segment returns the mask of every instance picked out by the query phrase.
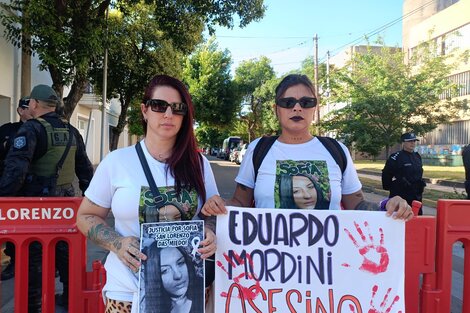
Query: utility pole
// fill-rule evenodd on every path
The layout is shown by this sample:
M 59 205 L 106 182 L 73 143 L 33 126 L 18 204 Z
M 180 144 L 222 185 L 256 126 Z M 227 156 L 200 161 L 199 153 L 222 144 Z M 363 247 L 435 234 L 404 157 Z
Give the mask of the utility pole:
M 107 74 L 108 52 L 108 22 L 109 6 L 106 11 L 106 35 L 105 44 L 103 72 L 103 84 L 102 101 L 102 105 L 101 110 L 102 108 L 101 123 L 101 142 L 100 157 L 100 161 L 104 159 L 105 141 L 105 135 L 106 131 L 105 126 L 106 107 L 107 97 Z
M 314 43 L 314 47 L 315 51 L 314 56 L 314 79 L 315 91 L 317 99 L 316 116 L 315 118 L 317 127 L 317 135 L 321 135 L 320 124 L 320 101 L 319 86 L 318 79 L 319 81 L 318 72 L 318 34 L 315 34 L 314 39 L 313 37 Z
M 330 65 L 330 53 L 328 49 L 327 53 L 326 66 L 326 92 L 325 94 L 327 98 L 327 113 L 331 112 L 330 111 L 329 99 L 330 95 L 330 69 L 329 71 Z

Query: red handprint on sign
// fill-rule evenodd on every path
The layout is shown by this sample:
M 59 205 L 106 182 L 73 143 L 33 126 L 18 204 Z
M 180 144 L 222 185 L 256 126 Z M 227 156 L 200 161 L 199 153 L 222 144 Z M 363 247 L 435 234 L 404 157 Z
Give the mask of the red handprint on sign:
M 388 288 L 386 293 L 380 305 L 379 309 L 375 308 L 374 304 L 373 302 L 378 290 L 378 286 L 374 285 L 372 289 L 372 295 L 370 303 L 370 308 L 368 312 L 369 313 L 389 313 L 394 305 L 400 298 L 399 296 L 395 296 L 392 302 L 388 308 L 386 308 L 389 297 L 392 288 Z M 401 311 L 397 312 L 401 313 Z
M 256 279 L 254 275 L 244 270 L 245 266 L 245 262 L 248 262 L 249 267 L 253 268 L 253 262 L 251 258 L 250 254 L 246 253 L 245 258 L 239 257 L 241 256 L 234 252 L 235 263 L 226 253 L 222 254 L 232 270 L 232 279 L 235 283 L 239 285 L 244 298 L 250 301 L 255 299 L 261 291 L 260 282 Z M 231 278 L 229 272 L 221 262 L 217 260 L 216 264 L 220 268 L 227 274 L 229 279 Z M 222 297 L 227 297 L 227 293 L 223 292 L 221 294 Z M 235 271 L 239 273 L 238 275 L 234 273 Z
M 400 298 L 399 296 L 395 296 L 392 302 L 388 308 L 386 308 L 389 297 L 392 288 L 388 288 L 386 293 L 380 305 L 379 309 L 376 308 L 373 302 L 378 290 L 378 286 L 374 285 L 372 289 L 372 295 L 370 303 L 370 308 L 367 313 L 390 313 L 392 308 L 394 305 Z M 356 313 L 354 305 L 349 305 L 350 310 L 352 313 Z M 397 313 L 402 313 L 402 311 L 398 311 Z
M 370 231 L 368 222 L 364 222 L 364 226 L 367 228 L 368 234 L 368 238 L 364 233 L 360 225 L 354 222 L 355 228 L 361 239 L 363 243 L 359 243 L 354 237 L 349 230 L 345 228 L 344 230 L 355 246 L 358 250 L 363 259 L 360 269 L 361 270 L 374 274 L 378 274 L 386 271 L 389 263 L 389 257 L 388 252 L 384 245 L 384 236 L 382 228 L 379 228 L 380 236 L 380 240 L 379 244 L 374 243 L 374 239 Z M 374 256 L 378 256 L 378 261 L 371 260 Z M 343 266 L 349 267 L 349 264 L 343 264 Z

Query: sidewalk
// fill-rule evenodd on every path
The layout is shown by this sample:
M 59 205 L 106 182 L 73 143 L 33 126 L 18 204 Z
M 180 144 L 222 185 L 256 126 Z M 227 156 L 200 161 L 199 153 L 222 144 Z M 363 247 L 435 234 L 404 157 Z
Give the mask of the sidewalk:
M 431 180 L 427 178 L 424 178 L 427 184 L 425 188 L 444 192 L 448 192 L 452 193 L 456 191 L 460 193 L 465 191 L 463 182 L 441 181 Z M 381 181 L 381 174 L 376 172 L 361 170 L 357 170 L 359 177 L 363 177 L 379 181 Z
M 446 183 L 451 186 L 448 186 L 433 183 L 427 179 L 427 185 L 425 188 L 437 191 L 449 193 L 454 193 L 456 192 L 461 193 L 466 191 L 463 187 L 463 183 L 461 184 L 453 182 L 448 182 Z M 381 189 L 379 190 L 375 188 L 369 188 L 366 186 L 362 186 L 367 200 L 375 202 L 379 201 L 388 195 L 388 191 Z M 359 178 L 363 177 L 369 179 L 381 182 L 381 176 L 378 172 L 365 171 L 357 170 Z M 437 211 L 435 207 L 423 205 L 423 214 L 435 216 Z M 456 184 L 452 187 L 452 183 Z

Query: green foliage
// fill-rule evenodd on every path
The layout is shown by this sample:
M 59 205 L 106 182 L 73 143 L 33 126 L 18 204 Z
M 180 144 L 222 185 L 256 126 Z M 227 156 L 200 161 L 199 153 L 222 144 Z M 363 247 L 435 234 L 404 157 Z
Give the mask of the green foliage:
M 227 129 L 223 130 L 217 127 L 207 125 L 203 123 L 198 126 L 195 130 L 196 136 L 198 143 L 199 147 L 221 147 L 224 139 L 231 135 Z
M 144 133 L 142 125 L 142 118 L 141 111 L 140 102 L 135 102 L 130 105 L 130 106 L 127 113 L 128 129 L 129 133 L 133 135 L 142 136 L 144 135 Z
M 198 47 L 194 53 L 186 59 L 183 75 L 185 81 L 189 87 L 195 107 L 195 118 L 197 122 L 221 128 L 225 128 L 229 127 L 239 110 L 239 99 L 237 95 L 235 83 L 231 80 L 230 72 L 231 58 L 229 52 L 219 50 L 213 37 L 206 43 Z
M 121 105 L 121 113 L 117 126 L 113 128 L 111 140 L 111 150 L 117 148 L 118 139 L 128 121 L 127 117 L 128 109 L 131 103 L 136 103 L 140 105 L 144 90 L 151 78 L 157 74 L 167 74 L 180 78 L 181 72 L 182 54 L 169 39 L 164 39 L 158 25 L 153 17 L 154 6 L 140 3 L 134 5 L 120 5 L 121 11 L 114 10 L 110 12 L 108 23 L 108 60 L 107 83 L 107 95 L 118 94 Z M 95 64 L 91 72 L 92 82 L 97 88 L 98 93 L 102 94 L 103 84 L 103 64 L 100 62 Z M 137 119 L 138 124 L 131 127 L 131 130 L 138 130 L 140 126 L 140 119 Z M 140 106 L 138 112 L 140 116 Z
M 179 51 L 184 54 L 190 53 L 202 38 L 202 31 L 206 25 L 211 31 L 213 25 L 233 27 L 234 15 L 237 14 L 242 27 L 263 17 L 265 7 L 262 0 L 231 0 L 221 1 L 203 0 L 197 1 L 177 0 L 173 1 L 161 0 L 115 0 L 76 0 L 72 1 L 22 0 L 12 0 L 7 4 L 1 3 L 3 9 L 0 13 L 0 21 L 6 28 L 5 37 L 17 47 L 21 47 L 26 51 L 37 54 L 41 61 L 40 68 L 48 70 L 51 75 L 54 89 L 62 96 L 64 86 L 71 87 L 65 106 L 65 114 L 69 119 L 88 85 L 90 64 L 99 64 L 106 44 L 105 27 L 105 13 L 111 2 L 125 17 L 134 16 L 134 20 L 127 21 L 141 30 L 143 26 L 133 11 L 135 6 L 152 4 L 153 12 L 149 12 L 153 22 L 149 24 L 146 34 L 156 25 L 155 31 L 159 37 L 159 48 L 153 53 L 165 53 L 168 57 L 161 57 L 157 67 L 168 72 L 174 71 L 173 67 L 180 55 L 174 51 Z M 142 44 L 149 41 L 142 37 L 135 50 L 144 50 Z M 129 38 L 121 37 L 122 40 L 128 42 Z
M 423 134 L 437 127 L 438 124 L 448 122 L 457 115 L 458 111 L 462 108 L 462 103 L 448 99 L 440 100 L 440 96 L 446 91 L 450 91 L 449 96 L 457 87 L 447 80 L 451 67 L 446 62 L 446 56 L 432 56 L 431 49 L 424 49 L 416 53 L 415 57 L 421 59 L 420 66 L 413 66 L 414 62 L 404 64 L 404 55 L 399 49 L 382 46 L 378 48 L 369 46 L 365 53 L 357 53 L 352 56 L 351 62 L 341 69 L 333 71 L 333 80 L 337 82 L 332 101 L 347 104 L 344 108 L 332 112 L 323 123 L 327 130 L 333 130 L 337 132 L 340 138 L 345 138 L 348 144 L 354 142 L 358 150 L 376 157 L 384 147 L 387 149 L 398 141 L 401 134 L 405 131 L 412 130 L 418 134 Z
M 265 124 L 270 125 L 269 119 L 272 119 L 272 114 L 270 117 L 268 107 L 266 101 L 270 99 L 269 90 L 272 85 L 272 82 L 262 88 L 263 85 L 276 77 L 270 61 L 267 57 L 263 56 L 258 60 L 254 59 L 242 62 L 236 70 L 235 79 L 240 94 L 243 100 L 244 109 L 242 111 L 241 121 L 246 124 L 248 131 L 248 140 L 250 141 L 264 134 L 263 123 L 263 117 L 265 113 L 268 120 Z M 271 91 L 271 98 L 274 93 L 274 88 Z
M 278 120 L 276 116 L 274 107 L 275 103 L 275 88 L 279 83 L 281 79 L 274 77 L 255 89 L 253 93 L 254 97 L 261 103 L 261 115 L 260 117 L 261 121 L 259 131 L 259 133 L 254 134 L 258 137 L 264 135 L 271 135 L 276 134 L 280 132 L 280 126 Z
M 76 105 L 83 94 L 88 83 L 88 73 L 90 62 L 99 58 L 103 52 L 104 13 L 111 0 L 101 1 L 78 0 L 69 2 L 60 1 L 34 0 L 29 1 L 13 0 L 8 4 L 2 4 L 4 10 L 0 14 L 0 19 L 6 30 L 6 38 L 16 46 L 26 52 L 37 54 L 41 60 L 40 69 L 49 71 L 53 82 L 53 87 L 61 97 L 63 93 L 63 87 L 67 85 L 71 87 L 64 109 L 65 116 L 69 119 Z

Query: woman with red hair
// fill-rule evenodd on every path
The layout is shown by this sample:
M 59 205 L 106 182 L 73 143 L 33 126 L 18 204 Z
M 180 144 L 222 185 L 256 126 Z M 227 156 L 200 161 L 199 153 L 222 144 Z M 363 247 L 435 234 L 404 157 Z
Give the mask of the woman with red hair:
M 142 122 L 145 138 L 134 146 L 119 149 L 110 153 L 99 165 L 82 202 L 77 215 L 77 225 L 86 236 L 100 246 L 110 251 L 105 264 L 107 272 L 107 281 L 103 291 L 107 304 L 106 312 L 136 312 L 138 305 L 138 278 L 137 273 L 141 264 L 148 257 L 139 250 L 140 222 L 158 222 L 161 215 L 166 220 L 180 219 L 184 220 L 197 219 L 201 208 L 206 199 L 218 194 L 213 174 L 208 160 L 198 152 L 193 128 L 194 108 L 189 92 L 181 81 L 166 75 L 156 75 L 148 84 L 141 104 Z M 198 251 L 204 259 L 215 253 L 215 237 L 213 224 L 206 220 L 205 227 L 205 239 L 200 243 L 201 247 Z M 160 196 L 154 194 L 151 189 L 137 152 L 139 147 L 149 167 L 151 174 L 157 186 Z M 114 214 L 115 227 L 108 225 L 105 220 L 110 210 Z M 183 208 L 182 210 L 170 210 L 169 206 Z M 179 216 L 167 216 L 171 212 L 177 212 Z

